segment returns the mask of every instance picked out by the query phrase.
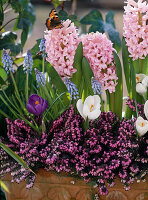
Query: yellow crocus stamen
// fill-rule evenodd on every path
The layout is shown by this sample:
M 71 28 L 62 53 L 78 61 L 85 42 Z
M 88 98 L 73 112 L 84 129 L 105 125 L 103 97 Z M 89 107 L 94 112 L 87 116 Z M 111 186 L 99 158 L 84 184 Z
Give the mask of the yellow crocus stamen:
M 142 128 L 144 125 L 143 121 L 141 124 Z
M 140 82 L 140 78 L 138 77 L 136 77 L 137 81 Z
M 90 110 L 91 113 L 93 107 L 95 106 L 93 105 L 91 105 Z
M 39 103 L 39 101 L 36 101 L 35 104 L 38 105 Z

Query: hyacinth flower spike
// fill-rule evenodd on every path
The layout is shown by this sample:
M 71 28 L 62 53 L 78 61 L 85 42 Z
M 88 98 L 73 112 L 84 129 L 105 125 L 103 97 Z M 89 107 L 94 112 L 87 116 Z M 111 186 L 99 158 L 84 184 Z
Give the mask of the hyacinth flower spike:
M 100 97 L 97 95 L 93 95 L 95 96 L 88 96 L 84 102 L 84 104 L 83 104 L 81 99 L 78 100 L 76 105 L 79 112 L 82 117 L 86 120 L 88 117 L 88 120 L 93 120 L 97 118 L 98 118 L 101 113 L 100 107 L 101 107 L 100 101 L 101 103 Z

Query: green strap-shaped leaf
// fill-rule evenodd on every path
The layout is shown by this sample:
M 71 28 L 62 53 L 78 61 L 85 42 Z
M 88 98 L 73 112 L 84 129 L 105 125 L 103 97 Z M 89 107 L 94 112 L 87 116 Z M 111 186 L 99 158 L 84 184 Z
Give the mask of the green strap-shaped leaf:
M 122 54 L 123 66 L 125 79 L 128 93 L 129 96 L 130 90 L 130 71 L 129 60 L 128 47 L 127 49 L 125 38 L 123 38 L 122 41 Z
M 120 119 L 122 118 L 122 114 L 123 98 L 123 90 L 122 75 L 122 69 L 120 60 L 118 56 L 115 52 L 113 52 L 115 64 L 116 66 L 116 71 L 118 79 L 117 81 L 118 83 L 116 86 L 115 90 L 114 101 L 114 112 Z
M 68 91 L 66 86 L 55 69 L 52 65 L 48 64 L 46 64 L 46 70 L 48 74 L 51 79 L 51 82 L 55 85 L 58 90 L 60 94 Z M 69 103 L 70 103 L 68 98 L 66 94 L 62 96 L 62 100 L 63 98 L 64 100 L 65 105 L 69 105 Z
M 93 95 L 93 90 L 91 84 L 91 79 L 94 75 L 90 66 L 86 58 L 87 57 L 83 57 L 82 64 L 82 71 L 84 79 L 84 95 L 82 99 L 83 101 L 85 100 L 87 96 L 92 95 Z
M 76 73 L 73 74 L 72 78 L 72 82 L 75 83 L 80 93 L 80 87 L 82 79 L 82 66 L 83 52 L 83 48 L 82 43 L 79 43 L 79 44 L 76 51 L 74 59 L 74 63 L 73 65 L 76 70 L 77 70 Z
M 8 188 L 1 179 L 0 182 L 0 187 L 2 187 L 6 192 L 10 193 L 9 189 Z
M 0 142 L 0 147 L 2 148 L 14 159 L 21 165 L 26 169 L 27 169 L 33 173 L 34 173 L 27 165 L 23 159 L 14 152 L 8 147 L 4 144 Z
M 131 84 L 130 84 L 132 89 L 130 93 L 130 98 L 134 100 L 136 100 L 136 75 L 135 70 L 132 63 L 130 63 L 130 76 Z

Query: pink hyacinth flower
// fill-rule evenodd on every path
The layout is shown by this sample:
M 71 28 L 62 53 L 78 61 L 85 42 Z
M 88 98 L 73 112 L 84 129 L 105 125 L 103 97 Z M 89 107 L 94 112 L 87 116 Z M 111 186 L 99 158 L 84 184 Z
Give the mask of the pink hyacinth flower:
M 133 59 L 133 60 L 137 60 L 138 58 L 143 59 L 148 55 L 148 5 L 147 1 L 139 0 L 137 2 L 133 0 L 127 0 L 127 5 L 124 7 L 125 13 L 123 17 L 124 19 L 124 28 L 123 26 L 124 31 L 123 35 L 125 38 L 128 48 L 130 55 Z
M 83 34 L 80 38 L 80 41 L 82 41 L 83 47 L 83 53 L 84 55 L 87 59 L 90 65 L 95 77 L 101 85 L 101 87 L 105 90 L 109 90 L 110 93 L 115 92 L 115 87 L 117 84 L 117 80 L 118 78 L 116 74 L 116 69 L 113 61 L 114 61 L 113 51 L 117 51 L 112 47 L 112 44 L 110 40 L 105 36 L 107 35 L 97 32 L 95 33 L 91 33 L 84 35 Z
M 50 30 L 45 32 L 45 37 L 46 41 L 45 46 L 46 44 L 47 57 L 47 61 L 52 64 L 61 77 L 71 77 L 74 72 L 75 74 L 76 70 L 73 66 L 75 52 L 77 48 L 78 44 L 78 36 L 76 28 L 72 22 L 68 19 L 62 23 L 63 25 L 63 27 L 62 28 Z

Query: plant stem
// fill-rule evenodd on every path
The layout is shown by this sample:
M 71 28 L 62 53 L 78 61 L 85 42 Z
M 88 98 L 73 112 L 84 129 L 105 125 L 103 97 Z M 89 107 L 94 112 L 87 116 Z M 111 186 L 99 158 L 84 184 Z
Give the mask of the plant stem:
M 140 72 L 141 74 L 143 70 L 143 60 L 141 59 L 139 59 Z
M 18 18 L 16 17 L 12 19 L 5 24 L 0 28 L 0 31 L 7 25 L 14 20 Z
M 26 86 L 25 90 L 26 96 L 26 104 L 28 101 L 28 85 L 29 77 L 29 73 L 27 71 L 26 78 Z
M 114 103 L 115 93 L 112 92 L 110 95 L 110 100 L 111 98 L 110 104 L 110 108 L 113 113 L 114 111 L 114 105 L 115 107 Z M 118 106 L 117 104 L 116 106 Z

